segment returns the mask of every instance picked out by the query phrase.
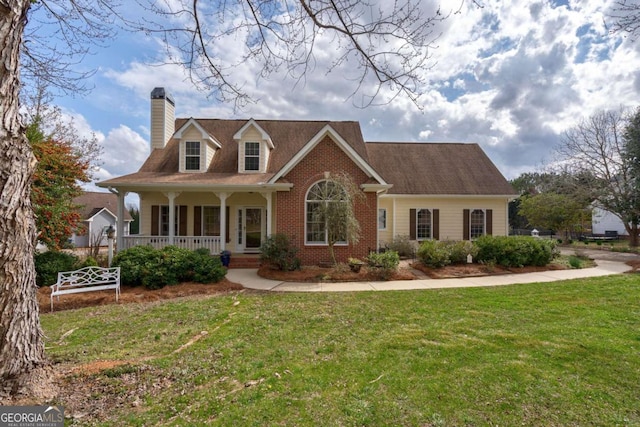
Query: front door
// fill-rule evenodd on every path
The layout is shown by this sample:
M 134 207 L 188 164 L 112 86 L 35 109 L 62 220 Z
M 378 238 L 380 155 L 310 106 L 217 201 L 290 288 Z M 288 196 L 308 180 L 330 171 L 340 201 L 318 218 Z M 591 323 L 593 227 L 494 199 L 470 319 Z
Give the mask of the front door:
M 245 252 L 258 252 L 262 242 L 262 222 L 263 208 L 243 208 L 241 217 L 242 225 L 242 237 L 241 241 L 244 245 Z

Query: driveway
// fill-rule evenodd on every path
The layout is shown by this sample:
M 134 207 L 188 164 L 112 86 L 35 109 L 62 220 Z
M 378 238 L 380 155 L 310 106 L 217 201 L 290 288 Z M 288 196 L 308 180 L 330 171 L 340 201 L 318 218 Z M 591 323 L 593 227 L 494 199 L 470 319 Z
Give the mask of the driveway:
M 565 248 L 561 248 L 561 254 L 566 255 L 583 254 L 594 260 L 601 260 L 621 262 L 634 261 L 640 261 L 640 255 L 633 253 L 627 253 L 605 250 L 581 248 Z

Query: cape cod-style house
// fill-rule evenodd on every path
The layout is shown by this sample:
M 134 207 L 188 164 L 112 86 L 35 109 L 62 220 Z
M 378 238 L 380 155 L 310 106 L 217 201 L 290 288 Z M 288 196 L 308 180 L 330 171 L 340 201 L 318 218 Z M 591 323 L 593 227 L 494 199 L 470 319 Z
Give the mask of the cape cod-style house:
M 236 253 L 256 253 L 265 237 L 277 233 L 286 233 L 299 251 L 303 264 L 314 264 L 327 259 L 326 227 L 313 212 L 318 203 L 317 190 L 331 174 L 347 173 L 366 196 L 355 207 L 361 230 L 361 238 L 357 244 L 346 242 L 336 246 L 336 256 L 343 261 L 348 257 L 361 257 L 393 240 L 394 236 L 405 235 L 416 241 L 427 239 L 472 239 L 483 234 L 508 235 L 508 202 L 516 194 L 500 172 L 477 144 L 365 142 L 358 121 L 340 121 L 236 120 L 174 118 L 175 105 L 171 96 L 161 87 L 151 92 L 151 153 L 138 172 L 97 183 L 118 195 L 118 219 L 124 216 L 124 196 L 132 191 L 140 196 L 140 235 L 126 236 L 118 223 L 117 248 L 143 244 L 161 246 L 172 244 L 191 248 L 208 247 L 213 254 L 226 250 Z

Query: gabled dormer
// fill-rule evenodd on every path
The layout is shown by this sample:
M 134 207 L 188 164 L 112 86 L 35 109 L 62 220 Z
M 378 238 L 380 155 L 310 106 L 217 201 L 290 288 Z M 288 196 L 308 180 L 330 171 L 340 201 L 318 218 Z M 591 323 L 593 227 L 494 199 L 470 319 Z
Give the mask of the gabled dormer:
M 217 150 L 221 148 L 221 144 L 200 125 L 197 120 L 191 118 L 174 134 L 174 138 L 179 140 L 179 172 L 184 173 L 199 173 L 206 172 L 211 164 Z
M 266 173 L 268 167 L 269 155 L 274 146 L 270 136 L 267 133 L 254 119 L 251 119 L 235 133 L 233 138 L 238 144 L 238 173 Z

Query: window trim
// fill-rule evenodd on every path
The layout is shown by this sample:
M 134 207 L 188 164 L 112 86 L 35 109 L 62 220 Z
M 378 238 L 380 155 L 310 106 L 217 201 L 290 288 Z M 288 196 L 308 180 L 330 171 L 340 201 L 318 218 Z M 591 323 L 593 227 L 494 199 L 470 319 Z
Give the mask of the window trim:
M 476 239 L 487 234 L 487 209 L 474 208 L 469 210 L 469 239 L 472 240 Z M 472 231 L 474 225 L 472 220 L 474 211 L 475 212 L 478 211 L 482 212 L 482 234 L 474 236 Z
M 170 217 L 169 212 L 170 205 L 161 204 L 159 207 L 158 230 L 158 236 L 165 236 L 165 237 L 170 235 L 169 230 L 170 225 L 169 222 Z M 180 236 L 180 205 L 174 205 L 174 237 Z M 164 219 L 166 215 L 167 234 L 163 234 L 163 225 L 165 225 Z
M 244 172 L 260 172 L 261 154 L 262 154 L 261 143 L 256 141 L 244 141 L 244 156 L 243 160 L 244 166 Z M 247 158 L 257 159 L 257 169 L 247 169 Z M 258 151 L 258 155 L 252 154 L 247 154 L 247 148 L 249 144 L 256 144 Z
M 326 220 L 324 226 L 324 242 L 318 241 L 308 241 L 308 227 L 307 229 L 308 222 L 307 218 L 308 212 L 308 206 L 309 202 L 316 203 L 327 203 L 330 201 L 309 200 L 309 195 L 312 189 L 317 185 L 323 182 L 327 182 L 330 181 L 326 179 L 322 179 L 310 185 L 305 195 L 304 204 L 304 242 L 305 246 L 328 246 L 328 231 L 326 225 Z M 349 245 L 348 241 L 335 242 L 334 246 L 347 246 Z
M 416 208 L 415 231 L 416 240 L 418 241 L 433 240 L 434 233 L 433 224 L 434 220 L 433 216 L 434 216 L 433 208 Z M 419 237 L 419 223 L 418 218 L 421 211 L 429 211 L 429 237 Z
M 386 231 L 387 229 L 387 208 L 378 208 L 378 230 L 382 231 Z M 380 227 L 381 211 L 384 212 L 384 217 L 383 215 L 384 223 L 383 227 Z
M 202 167 L 202 145 L 201 141 L 188 140 L 184 142 L 184 170 L 187 172 L 196 172 L 201 171 Z M 197 144 L 198 153 L 197 155 L 193 154 L 189 154 L 189 144 Z M 198 168 L 190 168 L 188 162 L 189 159 L 195 159 L 196 157 L 198 160 Z
M 221 222 L 221 206 L 217 205 L 202 205 L 201 208 L 200 228 L 201 236 L 212 237 L 221 237 L 221 229 L 222 231 Z M 215 209 L 216 207 L 218 210 L 218 234 L 214 234 L 210 235 L 205 234 L 205 209 Z

